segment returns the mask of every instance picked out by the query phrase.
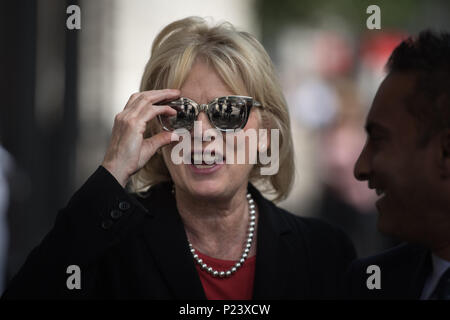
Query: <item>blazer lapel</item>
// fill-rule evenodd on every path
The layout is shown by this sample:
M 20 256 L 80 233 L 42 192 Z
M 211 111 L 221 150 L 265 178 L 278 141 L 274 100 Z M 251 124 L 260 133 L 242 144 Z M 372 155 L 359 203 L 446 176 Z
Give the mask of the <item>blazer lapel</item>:
M 143 201 L 148 203 L 147 208 L 150 208 L 149 213 L 150 217 L 146 221 L 144 237 L 159 267 L 161 273 L 172 292 L 175 299 L 206 299 L 206 297 L 191 254 L 189 250 L 188 242 L 182 222 L 177 209 L 175 200 L 171 192 L 171 186 L 167 182 L 154 187 L 149 197 Z
M 253 299 L 263 300 L 264 299 L 275 299 L 288 298 L 289 286 L 293 274 L 302 279 L 301 283 L 306 284 L 296 289 L 295 298 L 305 298 L 309 284 L 307 276 L 307 267 L 305 263 L 301 262 L 300 266 L 294 270 L 292 262 L 292 250 L 289 250 L 288 243 L 288 238 L 291 231 L 290 227 L 285 223 L 279 215 L 281 214 L 271 202 L 264 198 L 256 188 L 249 184 L 249 189 L 258 207 L 257 249 Z M 295 255 L 303 261 L 302 257 L 306 257 L 306 251 L 302 252 L 295 252 Z
M 429 250 L 421 247 L 419 250 L 418 255 L 417 266 L 413 271 L 410 291 L 411 295 L 411 299 L 420 299 L 421 295 L 426 279 L 428 275 L 432 270 L 431 256 Z
M 149 219 L 145 219 L 144 237 L 153 256 L 157 258 L 156 262 L 163 276 L 176 299 L 206 299 L 204 291 L 188 246 L 188 242 L 180 216 L 177 209 L 175 200 L 171 193 L 171 185 L 167 183 L 153 187 L 150 196 L 142 201 L 148 203 L 144 206 L 149 208 Z M 307 267 L 305 260 L 306 255 L 306 249 L 295 251 L 295 255 L 300 258 L 300 263 L 292 264 L 293 252 L 289 245 L 290 228 L 279 215 L 281 214 L 271 202 L 264 198 L 256 188 L 249 184 L 249 189 L 258 207 L 257 249 L 253 299 L 279 299 L 287 296 L 293 274 L 304 285 L 299 288 L 296 287 L 295 298 L 306 298 L 309 286 Z
M 373 294 L 382 299 L 410 299 L 415 300 L 420 298 L 424 285 L 427 276 L 431 270 L 431 259 L 428 250 L 421 246 L 409 244 L 405 244 L 400 256 L 396 260 L 396 264 L 392 266 L 387 266 L 386 269 L 389 273 L 384 281 L 382 276 L 382 289 L 383 287 L 383 283 L 386 283 L 383 290 L 376 290 Z M 381 266 L 381 271 L 383 274 L 383 266 Z

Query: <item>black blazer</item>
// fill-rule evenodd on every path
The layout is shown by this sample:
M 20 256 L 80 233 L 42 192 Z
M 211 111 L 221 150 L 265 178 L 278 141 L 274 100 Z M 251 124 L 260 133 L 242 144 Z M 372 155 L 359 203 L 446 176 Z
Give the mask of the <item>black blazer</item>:
M 147 198 L 143 199 L 127 193 L 107 170 L 101 166 L 73 196 L 66 207 L 59 212 L 54 227 L 39 245 L 32 251 L 24 265 L 12 281 L 2 297 L 7 299 L 22 298 L 137 298 L 160 299 L 205 299 L 204 291 L 188 246 L 187 237 L 172 194 L 170 183 L 162 183 L 152 187 Z M 256 188 L 249 184 L 249 189 L 259 209 L 257 248 L 253 299 L 282 299 L 337 298 L 341 296 L 345 271 L 355 256 L 355 251 L 349 239 L 340 231 L 318 220 L 297 217 L 276 206 L 262 196 Z M 78 265 L 81 270 L 81 290 L 69 290 L 65 284 L 69 275 L 65 272 L 69 265 Z
M 403 244 L 378 255 L 354 261 L 349 268 L 348 281 L 350 298 L 357 299 L 419 299 L 420 297 L 427 277 L 430 273 L 432 268 L 431 255 L 429 250 L 419 245 Z M 381 289 L 376 289 L 368 290 L 366 282 L 370 274 L 367 274 L 367 267 L 371 265 L 377 265 L 380 269 Z

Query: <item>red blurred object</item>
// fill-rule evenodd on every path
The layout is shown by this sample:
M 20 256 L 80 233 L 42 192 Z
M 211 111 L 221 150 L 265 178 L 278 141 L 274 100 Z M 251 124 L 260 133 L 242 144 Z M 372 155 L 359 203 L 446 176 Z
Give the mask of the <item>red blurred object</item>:
M 366 66 L 370 68 L 375 72 L 382 71 L 390 56 L 392 52 L 399 43 L 409 36 L 405 33 L 401 32 L 381 32 L 374 35 L 372 35 L 363 38 L 361 42 L 360 52 L 360 56 L 362 61 Z

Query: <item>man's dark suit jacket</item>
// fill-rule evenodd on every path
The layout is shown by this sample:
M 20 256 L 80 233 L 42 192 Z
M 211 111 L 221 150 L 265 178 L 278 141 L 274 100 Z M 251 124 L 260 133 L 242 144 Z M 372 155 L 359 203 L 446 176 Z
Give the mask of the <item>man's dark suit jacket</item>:
M 147 198 L 141 198 L 127 193 L 107 170 L 101 166 L 73 196 L 66 207 L 59 212 L 54 227 L 39 245 L 32 251 L 24 265 L 12 281 L 3 297 L 7 299 L 22 298 L 137 298 L 160 299 L 205 299 L 205 294 L 190 251 L 183 225 L 176 206 L 170 183 L 162 183 L 152 187 Z M 356 255 L 349 239 L 340 231 L 318 220 L 294 216 L 265 199 L 257 189 L 249 183 L 249 189 L 257 205 L 259 212 L 254 290 L 254 299 L 283 299 L 340 298 L 345 271 Z M 66 272 L 69 265 L 78 265 L 81 270 L 81 289 L 68 290 L 66 283 L 70 274 Z
M 349 268 L 348 278 L 349 292 L 350 298 L 357 299 L 420 299 L 421 294 L 427 277 L 430 273 L 432 268 L 430 251 L 422 246 L 410 244 L 403 244 L 378 255 L 354 261 Z M 369 265 L 375 265 L 379 266 L 381 275 L 381 289 L 368 289 L 366 282 L 368 278 L 371 274 L 366 273 Z

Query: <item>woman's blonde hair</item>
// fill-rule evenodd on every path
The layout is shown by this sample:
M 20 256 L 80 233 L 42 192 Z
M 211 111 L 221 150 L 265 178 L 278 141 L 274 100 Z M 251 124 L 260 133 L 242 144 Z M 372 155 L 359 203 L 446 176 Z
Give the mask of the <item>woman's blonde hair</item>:
M 226 22 L 211 26 L 205 19 L 198 17 L 189 17 L 174 22 L 165 27 L 157 36 L 152 45 L 151 56 L 145 68 L 139 91 L 154 90 L 168 88 L 180 89 L 196 59 L 202 59 L 212 66 L 227 86 L 236 94 L 244 90 L 261 103 L 264 107 L 260 115 L 263 127 L 267 129 L 279 129 L 279 171 L 274 175 L 260 175 L 261 164 L 255 164 L 248 179 L 260 188 L 262 192 L 273 194 L 272 200 L 277 202 L 287 197 L 293 184 L 294 174 L 293 148 L 288 109 L 271 60 L 262 45 L 249 33 L 236 30 L 231 24 Z M 156 153 L 145 166 L 132 176 L 129 187 L 131 191 L 140 194 L 146 191 L 151 186 L 163 181 L 172 180 L 161 153 Z M 154 118 L 149 125 L 145 137 L 149 137 L 156 133 L 157 123 Z M 245 88 L 238 87 L 242 82 Z

